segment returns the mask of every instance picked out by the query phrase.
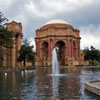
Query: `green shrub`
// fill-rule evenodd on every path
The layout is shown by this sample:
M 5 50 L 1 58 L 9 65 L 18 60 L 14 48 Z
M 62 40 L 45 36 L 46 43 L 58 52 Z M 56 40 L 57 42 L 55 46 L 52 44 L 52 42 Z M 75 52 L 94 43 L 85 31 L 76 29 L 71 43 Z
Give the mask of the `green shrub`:
M 89 60 L 89 64 L 95 66 L 100 66 L 100 62 L 96 60 Z
M 26 67 L 28 68 L 35 68 L 35 66 L 31 66 L 33 65 Z

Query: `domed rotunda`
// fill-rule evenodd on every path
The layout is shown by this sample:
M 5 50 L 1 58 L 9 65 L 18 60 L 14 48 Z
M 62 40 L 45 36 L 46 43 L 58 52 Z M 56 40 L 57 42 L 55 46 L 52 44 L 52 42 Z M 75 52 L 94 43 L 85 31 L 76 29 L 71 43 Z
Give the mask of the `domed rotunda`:
M 71 65 L 70 66 L 78 65 L 82 64 L 80 62 L 80 39 L 81 39 L 79 34 L 79 30 L 78 29 L 74 29 L 73 26 L 72 26 L 67 22 L 63 20 L 53 20 L 49 21 L 41 27 L 40 28 L 36 30 L 36 39 L 35 37 L 36 45 L 36 66 L 51 66 L 52 56 L 52 51 L 54 47 L 58 47 L 59 49 L 57 51 L 58 60 L 59 66 Z

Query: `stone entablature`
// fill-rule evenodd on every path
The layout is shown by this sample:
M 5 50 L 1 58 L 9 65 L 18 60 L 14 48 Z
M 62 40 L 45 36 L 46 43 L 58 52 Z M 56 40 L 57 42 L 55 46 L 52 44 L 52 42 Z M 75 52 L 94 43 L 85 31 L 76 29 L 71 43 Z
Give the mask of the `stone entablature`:
M 14 21 L 10 22 L 12 23 L 8 23 L 7 22 L 6 27 L 9 31 L 12 31 L 16 33 L 16 32 L 22 34 L 22 24 L 20 23 L 18 23 Z
M 41 28 L 36 30 L 36 38 L 40 38 L 50 36 L 59 36 L 57 35 L 61 36 L 66 37 L 68 36 L 76 38 L 80 38 L 79 34 L 79 30 L 78 29 L 74 29 L 71 25 L 63 24 L 48 24 L 50 25 L 46 25 L 42 27 Z

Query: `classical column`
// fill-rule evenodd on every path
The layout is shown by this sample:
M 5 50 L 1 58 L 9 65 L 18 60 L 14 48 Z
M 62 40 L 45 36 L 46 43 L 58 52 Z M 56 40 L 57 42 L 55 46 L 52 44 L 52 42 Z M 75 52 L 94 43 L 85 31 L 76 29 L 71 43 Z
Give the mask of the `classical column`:
M 66 41 L 65 44 L 65 55 L 67 58 L 68 54 L 68 41 Z
M 78 43 L 76 41 L 76 57 L 78 60 Z
M 73 57 L 73 39 L 71 42 L 71 57 Z
M 48 60 L 47 64 L 48 62 L 47 66 L 50 66 L 51 64 L 51 42 L 52 41 L 48 40 Z
M 55 40 L 53 40 L 53 49 L 55 46 Z
M 6 54 L 4 52 L 3 57 L 3 62 L 1 62 L 3 66 L 6 66 Z M 6 51 L 6 48 L 2 47 L 3 48 L 0 48 L 1 49 L 5 51 Z
M 36 43 L 36 47 L 37 57 L 40 58 L 40 44 L 38 40 Z
M 16 46 L 15 41 L 15 37 L 13 37 L 14 42 L 13 47 L 11 51 L 11 67 L 14 68 L 15 68 L 16 64 L 15 65 L 16 56 L 16 52 L 15 51 L 16 47 L 15 44 Z
M 18 48 L 18 52 L 21 48 L 21 44 L 22 36 L 20 35 L 18 35 L 18 46 L 17 44 Z M 18 53 L 18 55 L 19 55 L 19 54 Z
M 52 41 L 48 40 L 48 57 L 50 60 L 51 56 L 51 42 Z
M 21 65 L 20 62 L 17 61 L 17 59 L 20 55 L 19 50 L 20 52 L 21 46 L 22 35 L 20 34 L 18 34 L 17 44 L 16 53 L 17 53 L 16 56 L 16 62 L 17 66 L 20 66 Z
M 70 41 L 68 39 L 67 46 L 68 44 L 67 48 L 68 46 L 68 50 L 67 53 L 69 57 L 70 55 Z
M 78 41 L 78 58 L 80 58 L 80 41 Z

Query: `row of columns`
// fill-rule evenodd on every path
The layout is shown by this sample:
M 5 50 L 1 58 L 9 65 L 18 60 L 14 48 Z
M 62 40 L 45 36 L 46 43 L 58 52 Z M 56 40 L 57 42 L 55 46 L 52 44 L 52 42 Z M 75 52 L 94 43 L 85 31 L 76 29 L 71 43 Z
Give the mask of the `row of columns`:
M 14 68 L 15 68 L 17 63 L 17 59 L 19 56 L 19 51 L 21 47 L 21 42 L 22 36 L 20 35 L 19 34 L 17 40 L 15 35 L 13 38 L 12 38 L 14 42 L 13 47 L 12 49 L 8 49 L 4 48 L 2 49 L 6 50 L 9 55 L 4 54 L 3 57 L 4 58 L 3 62 L 3 66 L 8 66 Z
M 73 57 L 74 55 L 72 54 L 74 54 L 73 41 L 74 40 L 68 40 L 67 43 L 67 47 L 68 51 L 67 49 L 68 53 L 67 51 L 68 56 Z M 77 54 L 78 58 L 80 58 L 80 43 L 81 42 L 77 41 L 77 52 L 78 56 Z M 70 51 L 71 51 L 71 52 L 70 53 Z
M 70 41 L 70 40 L 67 40 L 67 45 L 65 44 L 67 50 L 65 51 L 68 54 L 66 56 L 73 57 L 73 40 Z M 48 59 L 51 59 L 51 53 L 52 53 L 52 50 L 54 47 L 55 46 L 55 40 L 53 40 L 51 41 L 51 40 L 48 40 Z M 37 52 L 37 57 L 40 58 L 40 42 L 39 41 L 36 41 L 36 52 Z M 77 48 L 78 48 L 77 54 L 78 54 L 77 56 L 78 56 L 78 58 L 80 58 L 80 42 L 79 41 L 77 41 Z M 66 51 L 67 51 L 67 52 Z

